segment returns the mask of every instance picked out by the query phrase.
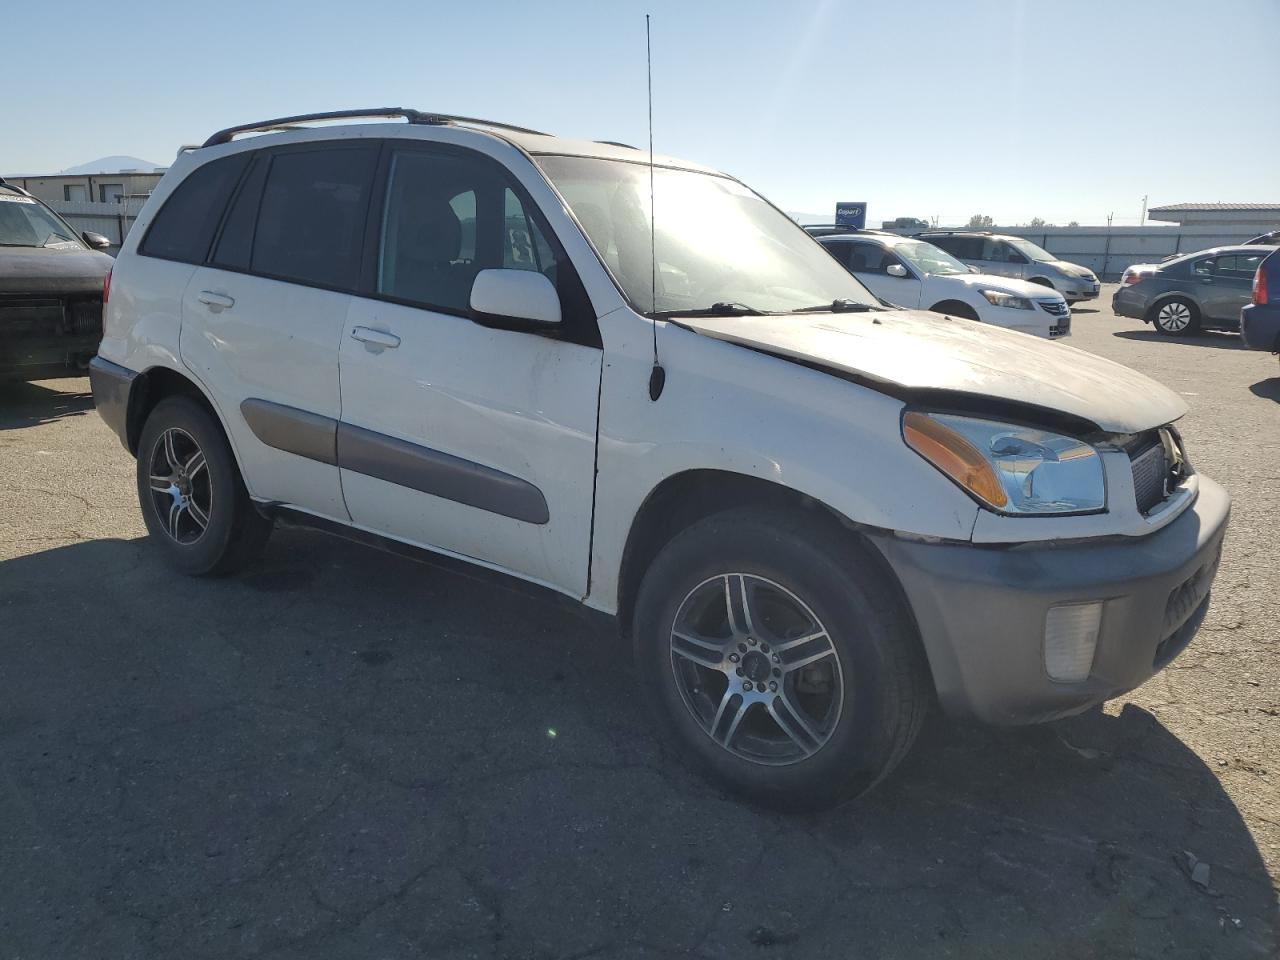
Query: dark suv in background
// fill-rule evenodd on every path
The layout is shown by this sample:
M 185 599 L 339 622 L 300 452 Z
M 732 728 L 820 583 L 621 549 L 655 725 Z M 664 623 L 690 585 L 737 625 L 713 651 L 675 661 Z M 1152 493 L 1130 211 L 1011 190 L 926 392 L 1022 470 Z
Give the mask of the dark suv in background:
M 0 380 L 12 379 L 31 380 L 70 375 L 83 375 L 102 338 L 102 286 L 114 260 L 100 250 L 110 244 L 106 238 L 92 233 L 79 234 L 58 215 L 26 191 L 0 180 Z
M 1152 323 L 1159 332 L 1172 336 L 1187 335 L 1202 329 L 1239 330 L 1241 310 L 1251 299 L 1254 278 L 1261 263 L 1276 246 L 1239 245 L 1214 248 L 1184 255 L 1156 264 L 1136 264 L 1126 269 L 1112 301 L 1113 313 Z

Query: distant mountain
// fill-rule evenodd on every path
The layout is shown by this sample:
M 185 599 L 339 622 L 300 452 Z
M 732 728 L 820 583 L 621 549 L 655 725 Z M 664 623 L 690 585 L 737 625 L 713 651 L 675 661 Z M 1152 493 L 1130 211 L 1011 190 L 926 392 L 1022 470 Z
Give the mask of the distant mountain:
M 146 160 L 131 156 L 118 155 L 101 158 L 62 170 L 60 174 L 77 175 L 85 175 L 107 173 L 118 173 L 129 171 L 153 172 L 158 169 L 164 169 L 158 165 Z

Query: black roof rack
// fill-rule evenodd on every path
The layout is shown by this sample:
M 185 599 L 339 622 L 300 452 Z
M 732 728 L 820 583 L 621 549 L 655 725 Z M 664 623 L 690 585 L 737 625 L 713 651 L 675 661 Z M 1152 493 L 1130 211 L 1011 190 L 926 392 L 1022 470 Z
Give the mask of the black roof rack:
M 913 234 L 912 237 L 929 236 L 940 236 L 960 234 L 968 234 L 988 236 L 994 235 L 992 230 L 964 229 L 950 229 L 946 230 L 930 229 Z
M 383 107 L 324 112 L 283 117 L 234 126 L 218 131 L 208 138 L 202 146 L 207 147 L 227 143 L 239 134 L 292 128 L 297 124 L 309 122 L 348 119 L 366 119 L 390 117 L 404 117 L 410 124 L 443 125 L 453 123 L 463 123 L 537 135 L 549 135 L 540 131 L 504 123 L 476 118 L 423 112 L 414 109 L 397 107 Z
M 632 150 L 638 150 L 639 148 L 633 145 L 617 141 L 607 140 L 596 140 L 595 142 L 604 145 L 609 145 Z
M 839 224 L 820 223 L 816 224 L 800 224 L 805 231 L 816 230 L 831 231 L 833 236 L 836 232 L 853 234 L 860 233 L 873 233 L 880 234 L 889 232 L 881 229 L 871 228 L 861 228 Z

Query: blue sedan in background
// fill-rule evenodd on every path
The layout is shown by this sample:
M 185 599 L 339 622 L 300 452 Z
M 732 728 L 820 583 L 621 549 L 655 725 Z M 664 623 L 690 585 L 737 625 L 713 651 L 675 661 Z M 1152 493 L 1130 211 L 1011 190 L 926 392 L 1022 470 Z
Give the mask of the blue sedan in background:
M 1275 352 L 1280 352 L 1280 249 L 1265 258 L 1258 267 L 1253 283 L 1252 302 L 1241 309 L 1241 335 L 1246 345 L 1251 349 Z

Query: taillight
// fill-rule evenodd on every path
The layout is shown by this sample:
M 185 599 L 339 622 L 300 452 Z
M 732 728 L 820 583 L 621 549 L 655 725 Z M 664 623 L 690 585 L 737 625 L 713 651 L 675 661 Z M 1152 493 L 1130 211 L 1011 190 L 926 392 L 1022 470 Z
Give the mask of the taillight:
M 109 269 L 104 278 L 102 292 L 102 301 L 105 308 L 109 298 L 111 281 L 111 270 Z
M 1122 279 L 1122 284 L 1127 285 L 1136 284 L 1146 276 L 1143 273 L 1126 271 Z
M 1256 271 L 1253 286 L 1253 297 L 1252 302 L 1256 305 L 1264 305 L 1268 303 L 1268 291 L 1266 273 L 1261 265 Z

